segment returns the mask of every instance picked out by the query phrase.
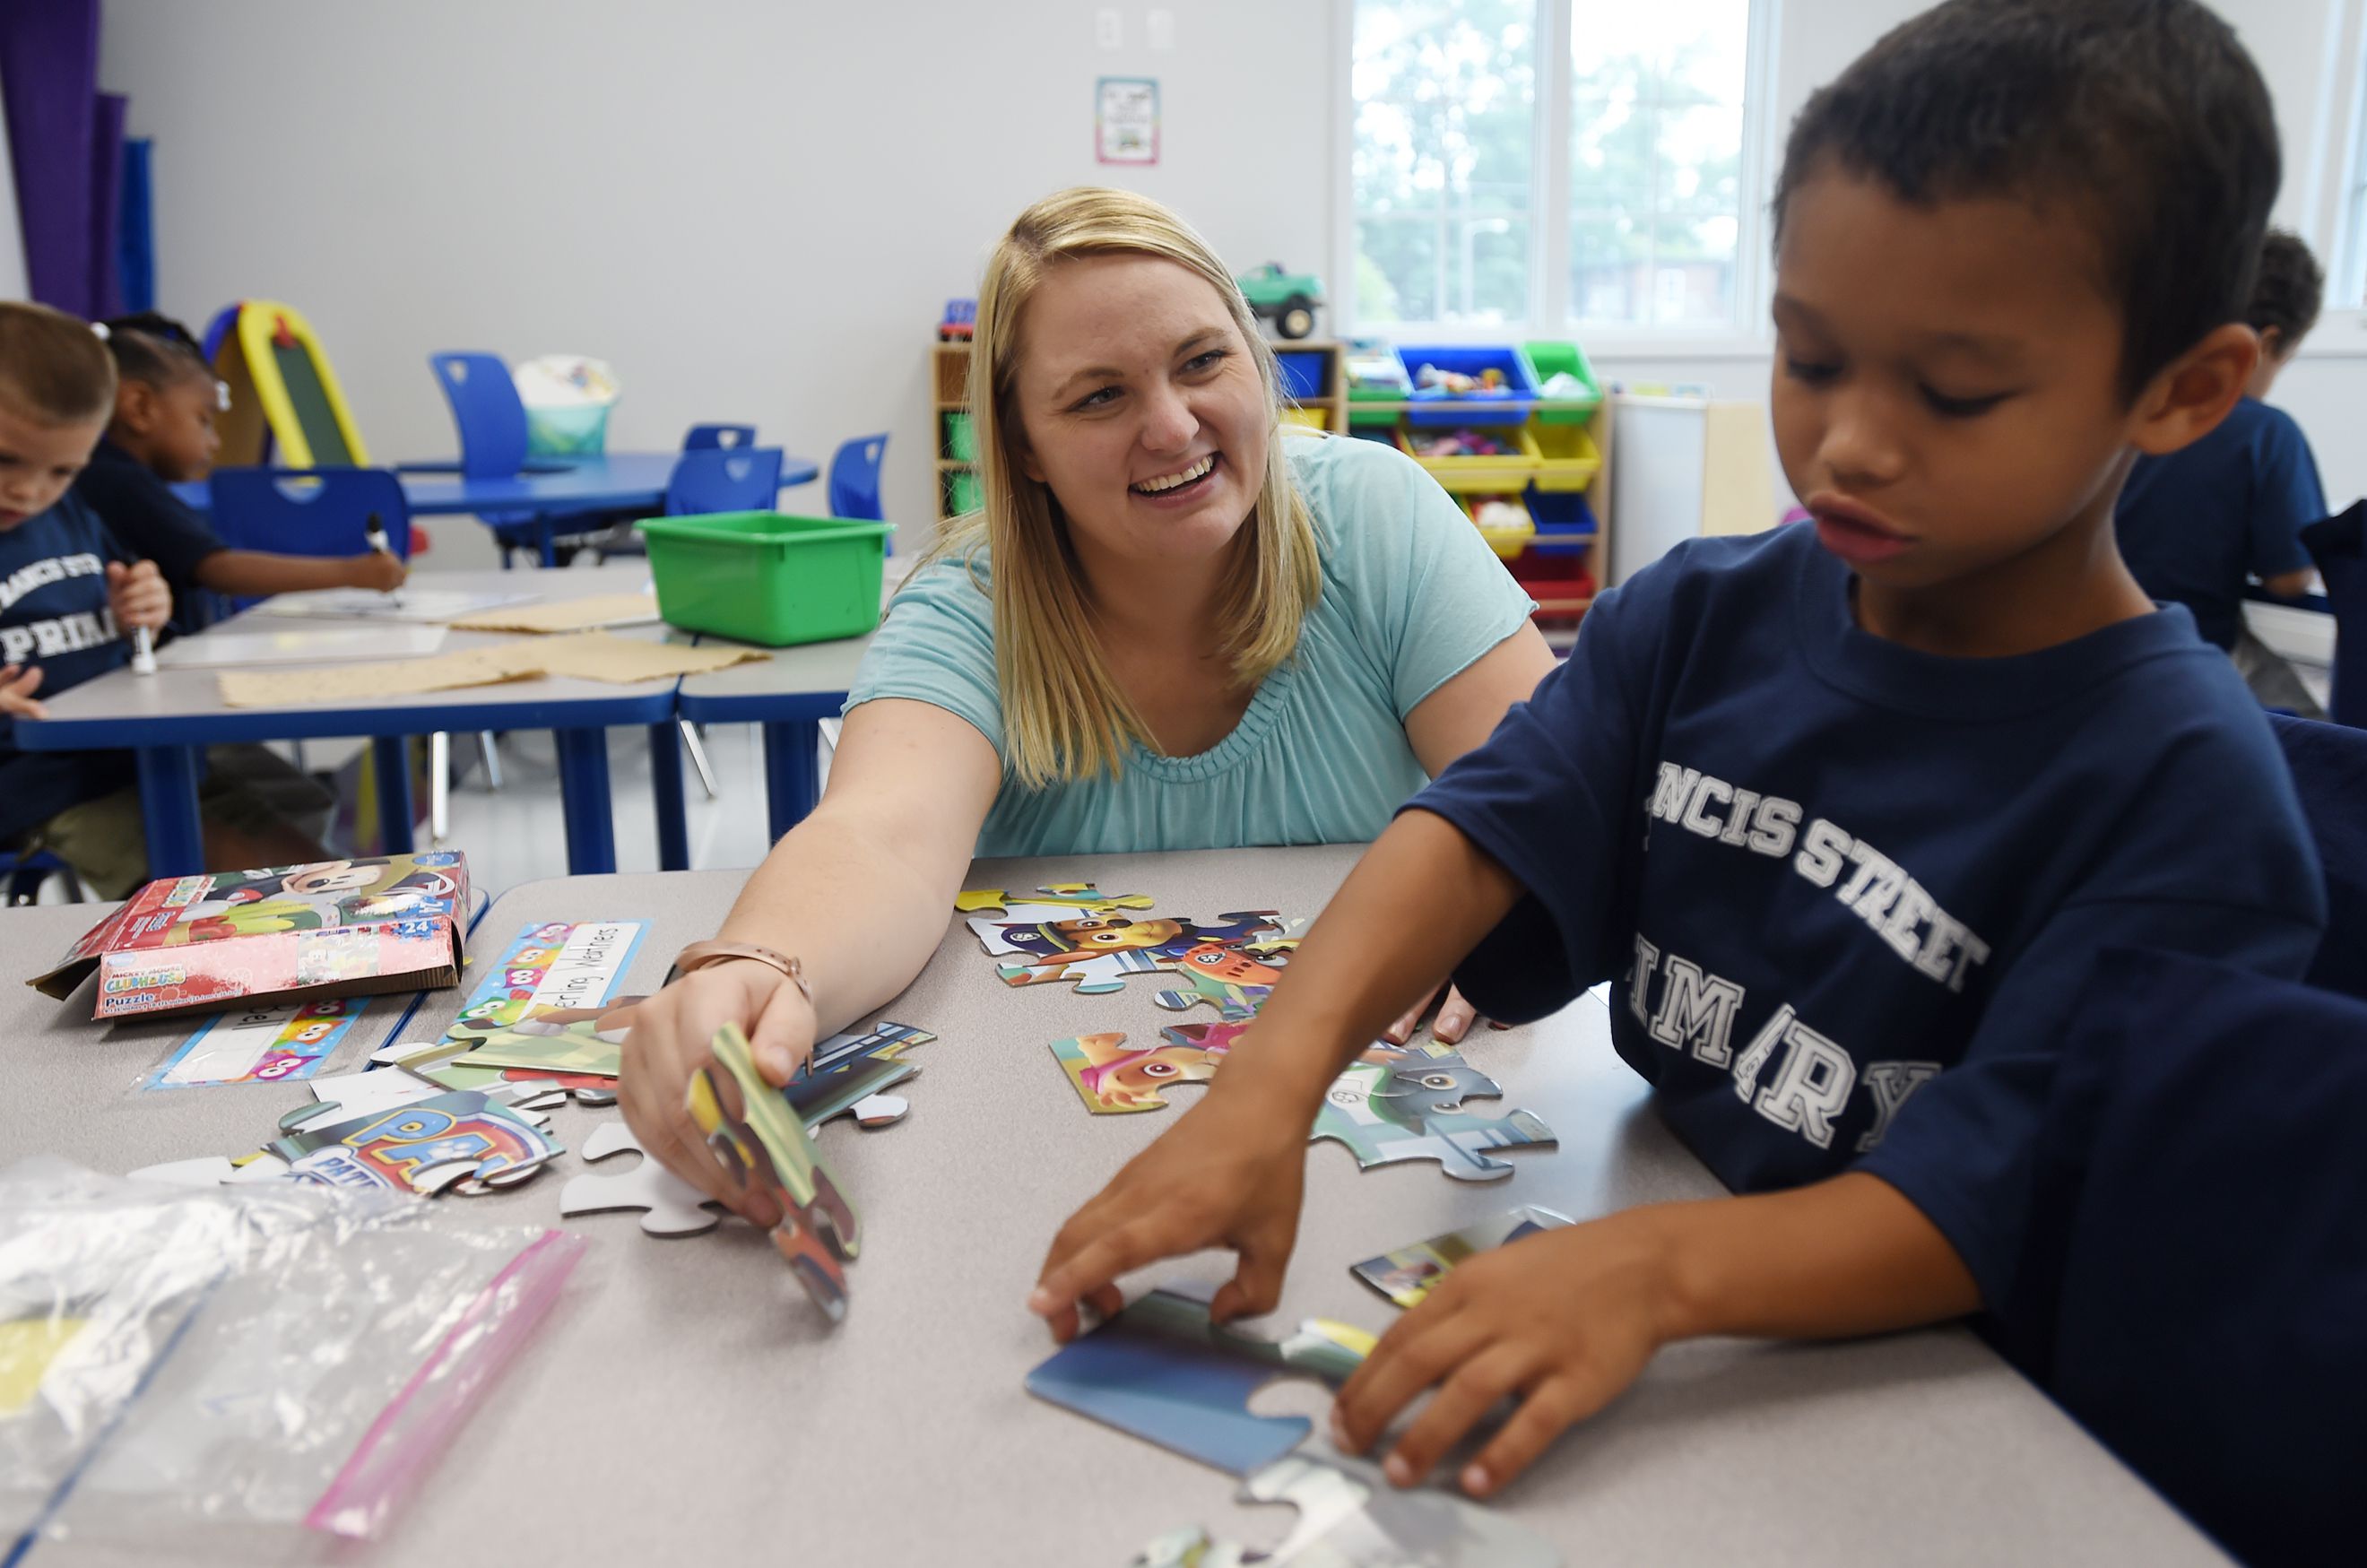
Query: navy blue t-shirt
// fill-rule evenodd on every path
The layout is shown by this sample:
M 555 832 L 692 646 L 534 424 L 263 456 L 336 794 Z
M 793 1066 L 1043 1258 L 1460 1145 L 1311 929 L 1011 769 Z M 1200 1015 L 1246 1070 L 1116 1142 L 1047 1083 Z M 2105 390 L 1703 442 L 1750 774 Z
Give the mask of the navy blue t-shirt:
M 0 665 L 39 666 L 44 675 L 34 699 L 52 697 L 128 661 L 130 645 L 119 636 L 108 602 L 104 563 L 110 559 L 130 560 L 87 506 L 71 491 L 50 509 L 0 533 Z M 110 794 L 136 781 L 132 756 L 127 751 L 27 752 L 15 746 L 15 720 L 0 717 L 0 841 L 6 841 L 76 803 Z
M 74 493 L 89 505 L 111 535 L 134 558 L 153 559 L 174 593 L 177 604 L 198 588 L 197 569 L 207 557 L 228 548 L 222 539 L 146 465 L 109 439 L 102 438 L 74 486 Z
M 2246 397 L 2213 432 L 2177 452 L 2137 461 L 2116 505 L 2115 523 L 2120 552 L 2142 588 L 2157 601 L 2187 605 L 2203 637 L 2224 649 L 2233 647 L 2241 626 L 2241 606 L 2248 575 L 2262 579 L 2307 568 L 2311 559 L 2297 537 L 2298 530 L 2327 514 L 2319 478 L 2307 441 L 2289 414 Z
M 2228 661 L 2197 638 L 2183 609 L 2165 609 L 2025 657 L 1943 659 L 1875 637 L 1854 625 L 1850 571 L 1797 525 L 1748 539 L 1693 540 L 1593 605 L 1571 659 L 1410 805 L 1444 817 L 1523 882 L 1529 896 L 1465 962 L 1455 977 L 1484 1013 L 1515 1022 L 1545 1015 L 1594 983 L 1614 980 L 1613 1034 L 1619 1054 L 1651 1083 L 1667 1121 L 1731 1190 L 1786 1189 L 1859 1168 L 1901 1190 L 1948 1237 L 1992 1303 L 2003 1301 L 2022 1241 L 2033 1142 L 2067 1018 L 2094 955 L 2107 944 L 2168 948 L 2293 978 L 2308 965 L 2326 914 L 2321 872 L 2266 719 Z

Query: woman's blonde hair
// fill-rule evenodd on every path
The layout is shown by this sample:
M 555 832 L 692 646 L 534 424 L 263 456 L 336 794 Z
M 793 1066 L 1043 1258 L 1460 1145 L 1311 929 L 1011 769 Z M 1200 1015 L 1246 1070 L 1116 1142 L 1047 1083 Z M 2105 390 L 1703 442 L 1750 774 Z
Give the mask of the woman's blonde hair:
M 1234 280 L 1205 242 L 1169 209 L 1147 197 L 1111 188 L 1076 187 L 1043 198 L 1020 215 L 989 258 L 979 297 L 967 394 L 977 437 L 981 510 L 955 520 L 932 555 L 989 563 L 1006 770 L 1026 788 L 1119 772 L 1130 742 L 1153 748 L 1153 736 L 1108 669 L 1093 628 L 1090 593 L 1050 488 L 1027 477 L 1019 461 L 1025 439 L 1014 401 L 1023 319 L 1028 302 L 1051 269 L 1073 258 L 1118 254 L 1150 255 L 1182 265 L 1215 288 L 1246 343 L 1271 406 L 1278 410 L 1276 363 Z M 1294 485 L 1278 428 L 1269 434 L 1265 471 L 1256 502 L 1220 585 L 1217 624 L 1235 680 L 1252 686 L 1289 659 L 1321 586 L 1318 546 L 1309 511 Z

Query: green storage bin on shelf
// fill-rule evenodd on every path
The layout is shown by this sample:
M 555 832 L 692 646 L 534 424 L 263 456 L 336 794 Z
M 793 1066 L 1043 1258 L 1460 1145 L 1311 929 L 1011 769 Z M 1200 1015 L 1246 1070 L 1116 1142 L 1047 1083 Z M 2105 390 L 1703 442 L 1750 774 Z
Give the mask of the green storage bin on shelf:
M 1535 418 L 1544 424 L 1586 424 L 1602 402 L 1601 385 L 1581 347 L 1573 342 L 1536 341 L 1524 344 L 1523 348 L 1540 388 L 1556 374 L 1570 374 L 1587 388 L 1583 396 L 1575 399 L 1558 398 L 1546 393 L 1535 406 Z
M 861 636 L 878 624 L 888 523 L 808 517 L 763 511 L 645 519 L 635 525 L 644 536 L 662 618 L 670 626 L 774 647 Z
M 944 455 L 946 458 L 957 461 L 974 461 L 977 456 L 975 432 L 971 414 L 967 412 L 948 412 L 942 415 L 944 425 Z
M 980 510 L 981 493 L 978 476 L 972 468 L 950 469 L 942 476 L 946 492 L 946 512 L 948 516 L 960 516 Z

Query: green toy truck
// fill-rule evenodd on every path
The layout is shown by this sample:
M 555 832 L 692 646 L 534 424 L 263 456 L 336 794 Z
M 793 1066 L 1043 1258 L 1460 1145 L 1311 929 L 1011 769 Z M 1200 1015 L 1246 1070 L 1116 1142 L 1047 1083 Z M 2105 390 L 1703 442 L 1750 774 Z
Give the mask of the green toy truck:
M 1256 317 L 1273 321 L 1279 336 L 1289 341 L 1305 338 L 1314 330 L 1316 307 L 1323 303 L 1323 286 L 1315 275 L 1288 272 L 1280 263 L 1269 263 L 1238 277 L 1236 281 Z

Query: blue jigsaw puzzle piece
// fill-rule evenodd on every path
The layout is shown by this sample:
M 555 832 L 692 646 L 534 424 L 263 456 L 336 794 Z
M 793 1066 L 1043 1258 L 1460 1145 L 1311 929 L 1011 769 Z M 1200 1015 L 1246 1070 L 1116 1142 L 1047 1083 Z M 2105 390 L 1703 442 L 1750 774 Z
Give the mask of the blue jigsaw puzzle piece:
M 1025 1386 L 1038 1397 L 1237 1475 L 1247 1475 L 1299 1446 L 1312 1429 L 1306 1417 L 1262 1417 L 1247 1410 L 1250 1396 L 1280 1371 L 1301 1371 L 1337 1384 L 1353 1372 L 1371 1343 L 1359 1330 L 1311 1319 L 1286 1341 L 1262 1340 L 1209 1324 L 1206 1304 L 1173 1292 L 1153 1291 L 1093 1331 L 1073 1341 L 1030 1372 Z

